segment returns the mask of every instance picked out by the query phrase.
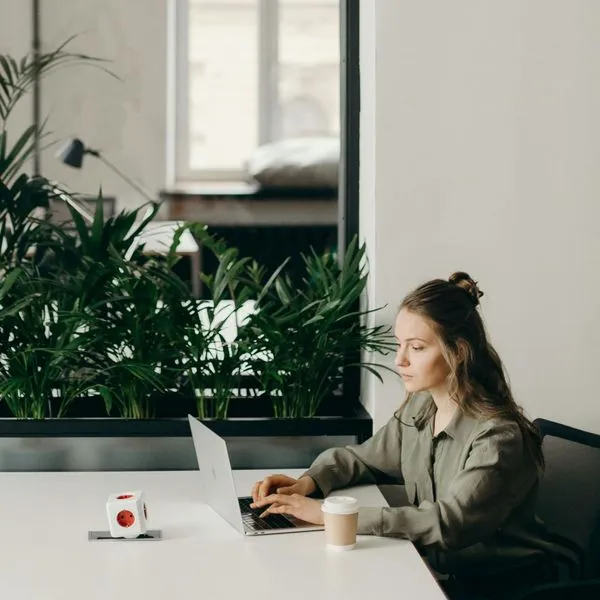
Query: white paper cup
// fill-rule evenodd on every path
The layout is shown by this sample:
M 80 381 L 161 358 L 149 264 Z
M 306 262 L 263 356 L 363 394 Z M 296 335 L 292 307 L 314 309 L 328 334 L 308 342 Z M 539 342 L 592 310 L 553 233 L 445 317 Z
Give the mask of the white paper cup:
M 356 542 L 359 503 L 355 498 L 348 496 L 333 496 L 325 499 L 321 508 L 324 515 L 324 520 L 326 541 L 328 548 L 341 551 L 354 549 Z

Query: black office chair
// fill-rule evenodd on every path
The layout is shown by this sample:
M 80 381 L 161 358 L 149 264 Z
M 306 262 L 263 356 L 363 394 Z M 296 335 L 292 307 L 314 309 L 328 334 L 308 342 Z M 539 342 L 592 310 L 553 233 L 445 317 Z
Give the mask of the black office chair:
M 549 584 L 537 587 L 512 598 L 511 600 L 598 600 L 600 597 L 600 580 L 589 580 L 585 581 L 579 581 L 562 584 Z
M 533 422 L 540 431 L 543 438 L 543 451 L 546 464 L 545 474 L 540 483 L 537 514 L 543 520 L 550 531 L 574 543 L 580 550 L 582 565 L 580 579 L 600 579 L 600 436 L 543 419 L 538 419 Z M 551 599 L 564 597 L 548 595 Z M 600 599 L 600 593 L 596 597 Z

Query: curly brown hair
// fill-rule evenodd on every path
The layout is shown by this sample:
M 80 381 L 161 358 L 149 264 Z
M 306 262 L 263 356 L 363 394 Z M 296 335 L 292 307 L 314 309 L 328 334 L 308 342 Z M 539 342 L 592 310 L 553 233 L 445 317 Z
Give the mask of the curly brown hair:
M 514 399 L 499 355 L 488 340 L 484 324 L 479 309 L 479 300 L 483 293 L 472 278 L 466 272 L 456 272 L 447 280 L 435 279 L 423 284 L 406 296 L 399 307 L 424 318 L 441 341 L 443 355 L 449 367 L 448 388 L 450 396 L 464 413 L 479 418 L 502 418 L 511 420 L 517 423 L 522 433 L 524 441 L 539 470 L 543 470 L 544 463 L 539 432 Z M 420 428 L 431 419 L 436 407 L 432 404 L 414 424 Z M 409 392 L 405 402 L 409 402 L 412 396 Z

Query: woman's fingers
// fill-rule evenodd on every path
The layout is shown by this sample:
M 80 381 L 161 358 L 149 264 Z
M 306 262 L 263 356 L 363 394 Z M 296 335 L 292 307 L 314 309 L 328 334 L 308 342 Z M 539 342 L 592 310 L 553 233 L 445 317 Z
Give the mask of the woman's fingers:
M 320 502 L 314 499 L 310 499 L 298 494 L 289 495 L 283 494 L 272 494 L 261 501 L 261 503 L 270 504 L 260 516 L 267 516 L 270 514 L 281 514 L 290 515 L 305 522 L 317 524 L 323 524 L 323 519 Z
M 294 495 L 282 494 L 275 493 L 261 497 L 255 502 L 255 506 L 259 507 L 276 503 L 279 504 L 289 504 L 294 497 Z
M 297 496 L 295 497 L 284 494 L 274 494 L 265 498 L 262 503 L 266 504 L 271 499 L 273 499 L 267 509 L 260 515 L 261 519 L 269 514 L 281 513 L 294 515 L 294 512 L 297 508 L 298 503 Z
M 271 490 L 273 478 L 272 476 L 268 476 L 260 483 L 258 491 L 258 500 L 263 499 L 268 496 Z
M 272 504 L 266 508 L 259 516 L 261 518 L 267 517 L 269 514 L 273 514 L 275 512 L 275 508 L 277 508 L 281 505 L 276 504 Z
M 252 488 L 251 495 L 254 503 L 265 498 L 274 491 L 280 493 L 291 494 L 292 492 L 297 490 L 297 480 L 285 475 L 279 474 L 274 474 L 266 477 L 262 480 L 256 482 Z
M 268 476 L 261 482 L 259 488 L 258 493 L 259 499 L 267 496 L 274 490 L 283 485 L 287 485 L 294 484 L 295 480 L 285 476 L 277 474 Z
M 275 506 L 279 506 L 283 504 L 286 504 L 286 500 L 291 497 L 284 494 L 272 494 L 260 499 L 251 505 L 252 508 L 260 508 L 266 506 L 268 508 L 259 516 L 262 517 L 269 514 L 271 508 Z M 285 500 L 281 500 L 282 497 Z
M 254 485 L 251 492 L 251 496 L 253 500 L 253 502 L 256 502 L 259 498 L 259 490 L 262 483 L 262 481 L 257 481 Z
M 263 480 L 257 481 L 254 485 L 252 489 L 251 495 L 254 503 L 269 495 L 273 481 L 273 477 L 269 476 Z
M 293 516 L 297 517 L 298 515 L 297 513 L 299 509 L 297 506 L 289 504 L 290 505 L 273 505 L 266 510 L 260 517 L 268 516 L 268 514 L 284 514 Z

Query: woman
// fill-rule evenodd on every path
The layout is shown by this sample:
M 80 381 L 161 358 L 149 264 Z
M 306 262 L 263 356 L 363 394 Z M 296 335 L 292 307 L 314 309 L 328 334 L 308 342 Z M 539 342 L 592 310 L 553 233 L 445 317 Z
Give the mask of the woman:
M 418 547 L 453 598 L 464 592 L 491 597 L 503 597 L 511 589 L 553 579 L 555 574 L 553 557 L 567 552 L 548 540 L 544 527 L 534 516 L 537 487 L 544 466 L 540 440 L 536 430 L 513 399 L 500 358 L 487 339 L 481 315 L 477 309 L 482 293 L 470 276 L 459 271 L 446 280 L 436 279 L 422 285 L 403 300 L 394 326 L 398 344 L 396 364 L 407 391 L 407 399 L 387 425 L 362 445 L 329 450 L 320 455 L 299 480 L 276 474 L 256 483 L 251 493 L 256 507 L 266 507 L 265 513 L 285 513 L 318 525 L 323 522 L 319 501 L 308 496 L 328 494 L 332 490 L 356 484 L 403 480 L 411 506 L 388 508 L 360 508 L 358 533 L 409 538 Z

